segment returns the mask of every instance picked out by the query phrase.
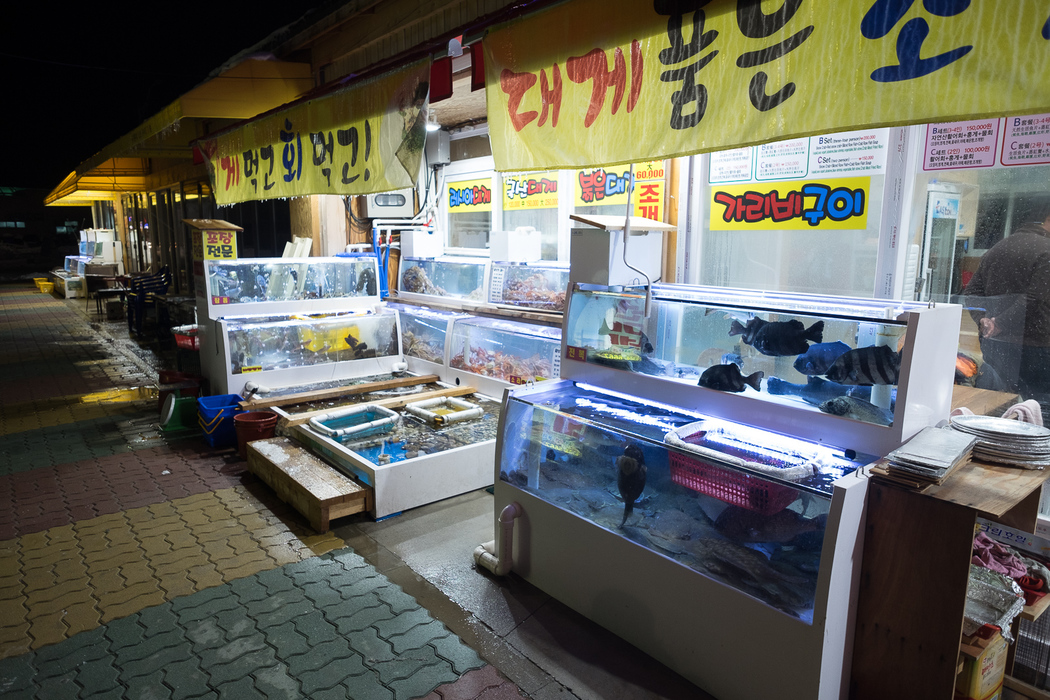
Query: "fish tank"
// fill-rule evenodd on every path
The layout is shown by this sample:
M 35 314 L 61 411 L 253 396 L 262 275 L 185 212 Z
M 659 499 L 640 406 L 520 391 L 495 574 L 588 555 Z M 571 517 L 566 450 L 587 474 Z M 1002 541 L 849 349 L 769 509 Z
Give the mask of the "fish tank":
M 394 313 L 343 312 L 316 314 L 297 314 L 286 316 L 231 317 L 223 320 L 232 374 L 248 373 L 317 365 L 380 357 L 396 357 L 399 353 L 397 326 L 397 318 Z
M 820 439 L 857 436 L 860 451 L 886 453 L 916 431 L 948 416 L 953 381 L 960 312 L 958 305 L 930 305 L 905 302 L 765 293 L 654 284 L 649 300 L 641 290 L 576 285 L 565 320 L 565 359 L 582 375 L 568 377 L 605 386 L 606 378 L 626 375 L 646 378 L 645 383 L 631 382 L 632 390 L 648 389 L 647 398 L 667 400 L 675 405 L 695 407 L 728 418 L 751 423 L 757 402 L 783 417 L 782 432 Z
M 388 303 L 388 307 L 396 311 L 400 316 L 402 347 L 405 358 L 416 358 L 423 361 L 441 365 L 445 365 L 445 346 L 450 326 L 455 319 L 465 317 L 465 315 L 406 304 Z
M 381 309 L 307 314 L 273 314 L 225 317 L 216 321 L 216 335 L 207 342 L 216 344 L 220 366 L 209 378 L 215 393 L 242 393 L 247 382 L 264 388 L 263 392 L 288 386 L 299 386 L 317 382 L 340 382 L 351 378 L 391 372 L 401 361 L 397 313 Z
M 208 261 L 207 274 L 208 293 L 212 305 L 237 305 L 258 303 L 340 299 L 359 297 L 378 297 L 377 264 L 374 258 L 364 257 L 354 258 L 332 257 L 328 258 L 273 258 L 241 259 L 226 261 Z
M 435 258 L 402 257 L 400 261 L 399 281 L 399 295 L 415 295 L 455 300 L 484 301 L 489 262 L 484 258 L 442 256 Z
M 559 328 L 502 319 L 469 316 L 454 321 L 449 347 L 449 368 L 460 373 L 453 372 L 455 382 L 468 381 L 485 393 L 491 395 L 500 395 L 505 384 L 521 384 L 559 377 L 561 343 Z M 478 377 L 490 380 L 483 385 L 478 384 Z
M 491 272 L 489 302 L 534 310 L 560 313 L 564 311 L 566 290 L 568 285 L 570 269 L 568 264 L 548 263 L 499 263 L 493 262 Z
M 776 436 L 749 426 L 612 394 L 564 380 L 521 396 L 514 393 L 507 399 L 498 464 L 500 480 L 653 552 L 748 595 L 792 617 L 811 623 L 833 482 L 873 459 L 790 437 Z

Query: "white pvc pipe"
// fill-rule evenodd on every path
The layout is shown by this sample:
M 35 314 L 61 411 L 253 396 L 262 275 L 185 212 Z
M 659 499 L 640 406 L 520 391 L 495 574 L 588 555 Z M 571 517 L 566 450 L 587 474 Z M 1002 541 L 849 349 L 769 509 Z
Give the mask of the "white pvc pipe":
M 513 532 L 515 519 L 524 514 L 523 508 L 516 502 L 512 502 L 505 507 L 499 516 L 499 530 L 497 534 L 499 545 L 497 549 L 497 539 L 476 547 L 474 557 L 476 564 L 485 568 L 497 576 L 504 576 L 509 573 L 513 563 Z

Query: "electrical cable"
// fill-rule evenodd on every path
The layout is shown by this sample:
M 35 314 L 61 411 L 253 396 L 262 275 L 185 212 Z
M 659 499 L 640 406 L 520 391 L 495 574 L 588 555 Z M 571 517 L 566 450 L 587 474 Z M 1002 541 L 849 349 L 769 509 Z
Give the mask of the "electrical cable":
M 635 267 L 628 262 L 627 257 L 627 247 L 630 235 L 630 225 L 632 205 L 631 199 L 634 187 L 634 178 L 633 174 L 634 166 L 632 162 L 629 173 L 630 181 L 628 186 L 627 197 L 627 203 L 625 221 L 623 232 L 623 261 L 626 267 L 636 272 L 646 280 L 645 287 L 644 318 L 649 319 L 651 312 L 651 287 L 652 283 L 648 275 L 640 269 Z

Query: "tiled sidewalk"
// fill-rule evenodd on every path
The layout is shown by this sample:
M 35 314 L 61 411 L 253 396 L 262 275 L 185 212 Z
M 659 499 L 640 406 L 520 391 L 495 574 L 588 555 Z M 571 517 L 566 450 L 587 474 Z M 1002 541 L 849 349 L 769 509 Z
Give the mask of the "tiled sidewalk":
M 157 429 L 156 374 L 150 371 L 149 353 L 129 344 L 124 323 L 92 324 L 83 312 L 83 301 L 61 301 L 26 286 L 0 285 L 0 452 L 5 458 L 0 464 L 0 696 L 6 698 L 361 698 L 427 698 L 431 700 L 521 698 L 521 693 L 423 608 L 330 533 L 318 534 L 251 475 L 233 449 L 212 450 L 196 434 L 173 438 Z

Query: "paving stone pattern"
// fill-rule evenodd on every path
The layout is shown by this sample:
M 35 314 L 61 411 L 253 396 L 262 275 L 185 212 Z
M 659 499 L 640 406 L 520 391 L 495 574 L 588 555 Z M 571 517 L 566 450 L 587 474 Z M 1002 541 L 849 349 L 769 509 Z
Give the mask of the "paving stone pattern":
M 125 323 L 93 323 L 82 300 L 59 300 L 24 285 L 0 285 L 0 454 L 0 608 L 0 698 L 319 698 L 481 700 L 522 697 L 522 693 L 417 603 L 329 532 L 319 534 L 248 472 L 234 449 L 211 449 L 198 434 L 169 435 L 159 430 L 155 355 L 127 337 Z
M 348 698 L 397 700 L 422 697 L 457 680 L 468 671 L 485 666 L 478 655 L 360 557 L 346 549 L 246 577 L 131 614 L 104 626 L 28 654 L 0 660 L 0 693 L 5 699 L 48 700 L 65 697 L 181 698 Z M 490 685 L 474 682 L 483 689 L 501 679 L 490 670 L 485 676 Z

